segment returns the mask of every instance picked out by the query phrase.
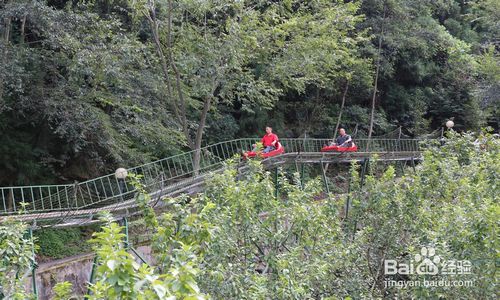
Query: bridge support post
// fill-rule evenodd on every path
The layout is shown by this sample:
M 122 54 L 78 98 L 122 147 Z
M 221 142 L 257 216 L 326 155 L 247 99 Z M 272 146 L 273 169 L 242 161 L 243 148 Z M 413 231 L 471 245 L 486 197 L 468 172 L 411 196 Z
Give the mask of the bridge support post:
M 35 295 L 35 299 L 38 299 L 38 291 L 36 281 L 36 268 L 38 267 L 36 261 L 34 248 L 33 231 L 31 226 L 29 229 L 29 233 L 30 239 L 32 243 L 32 260 L 31 264 L 32 286 L 33 294 Z
M 304 179 L 305 170 L 304 163 L 301 163 L 301 170 L 300 174 L 301 186 L 303 190 L 305 186 Z
M 360 179 L 360 189 L 362 188 L 364 184 L 365 176 L 369 171 L 369 157 L 363 159 L 361 172 Z M 357 220 L 355 220 L 354 223 L 353 230 L 353 234 L 352 239 L 354 242 L 357 226 Z
M 321 165 L 323 181 L 324 181 L 325 189 L 327 193 L 330 193 L 329 186 L 328 187 L 328 182 L 326 174 L 326 170 L 325 166 L 321 160 Z
M 348 188 L 346 201 L 345 208 L 345 217 L 344 221 L 347 221 L 348 219 L 349 210 L 350 202 L 350 194 L 351 190 L 352 176 L 349 176 Z
M 129 244 L 129 234 L 128 221 L 127 217 L 123 217 L 122 222 L 124 227 L 125 233 L 124 247 L 127 249 L 128 249 L 130 245 Z
M 129 238 L 129 228 L 128 221 L 127 217 L 123 217 L 123 218 L 121 221 L 122 225 L 124 228 L 125 233 L 124 248 L 129 251 L 133 252 L 143 263 L 148 264 L 147 262 L 137 251 L 131 244 Z
M 369 158 L 364 158 L 363 161 L 362 166 L 360 180 L 361 178 L 360 187 L 363 187 L 366 173 L 369 171 Z
M 404 177 L 405 173 L 404 168 L 405 167 L 405 163 L 403 161 L 399 161 L 399 165 L 401 170 L 401 173 Z
M 279 194 L 279 182 L 278 177 L 279 173 L 278 172 L 278 168 L 276 167 L 274 171 L 275 187 L 275 197 L 278 198 Z
M 97 267 L 97 263 L 98 257 L 99 256 L 95 255 L 93 260 L 91 272 L 89 278 L 89 287 L 88 285 L 86 296 L 85 294 L 84 299 L 88 299 L 88 297 L 91 293 L 90 286 L 90 284 L 93 284 L 95 275 L 95 271 Z

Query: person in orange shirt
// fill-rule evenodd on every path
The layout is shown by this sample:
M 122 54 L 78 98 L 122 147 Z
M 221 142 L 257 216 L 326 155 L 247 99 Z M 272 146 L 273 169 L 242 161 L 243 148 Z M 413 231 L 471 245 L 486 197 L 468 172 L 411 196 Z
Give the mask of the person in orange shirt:
M 261 140 L 262 143 L 264 147 L 264 149 L 261 153 L 268 153 L 276 149 L 278 141 L 279 140 L 277 135 L 272 132 L 272 127 L 268 126 L 267 126 L 265 130 L 266 130 L 266 134 L 264 136 Z M 256 147 L 254 144 L 254 150 L 252 151 L 256 151 Z

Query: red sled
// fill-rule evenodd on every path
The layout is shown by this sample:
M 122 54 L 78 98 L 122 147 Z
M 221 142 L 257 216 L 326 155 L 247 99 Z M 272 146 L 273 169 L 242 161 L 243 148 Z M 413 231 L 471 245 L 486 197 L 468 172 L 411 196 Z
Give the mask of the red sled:
M 324 146 L 321 150 L 321 152 L 356 152 L 358 149 L 356 145 L 354 144 L 350 147 L 341 147 L 336 145 L 330 146 Z
M 258 156 L 262 158 L 267 158 L 279 155 L 284 153 L 285 151 L 284 147 L 278 141 L 277 146 L 277 148 L 267 153 L 263 153 L 260 151 L 255 152 L 253 151 L 248 151 L 243 153 L 243 157 L 244 159 L 251 158 Z

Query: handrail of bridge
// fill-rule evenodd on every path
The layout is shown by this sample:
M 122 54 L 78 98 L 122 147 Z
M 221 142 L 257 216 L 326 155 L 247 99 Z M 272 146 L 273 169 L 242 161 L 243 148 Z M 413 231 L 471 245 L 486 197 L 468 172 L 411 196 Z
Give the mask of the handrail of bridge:
M 117 179 L 114 174 L 110 174 L 75 184 L 4 187 L 0 188 L 0 216 L 14 215 L 20 212 L 27 213 L 67 212 L 83 209 L 88 209 L 120 203 L 133 198 L 135 192 L 133 186 L 123 180 Z M 200 156 L 199 169 L 195 172 L 193 165 L 195 150 L 179 154 L 128 169 L 128 172 L 142 175 L 142 182 L 148 191 L 152 192 L 162 189 L 175 189 L 176 184 L 191 177 L 208 173 L 221 167 L 223 162 L 246 150 L 251 149 L 253 144 L 261 139 L 255 138 L 243 138 L 221 142 L 204 147 L 199 150 Z M 419 139 L 370 139 L 370 152 L 419 152 Z M 280 140 L 287 153 L 319 152 L 322 147 L 329 143 L 330 139 L 296 138 L 285 138 Z M 368 139 L 355 139 L 359 149 L 365 149 Z M 21 203 L 26 203 L 25 207 L 21 208 Z

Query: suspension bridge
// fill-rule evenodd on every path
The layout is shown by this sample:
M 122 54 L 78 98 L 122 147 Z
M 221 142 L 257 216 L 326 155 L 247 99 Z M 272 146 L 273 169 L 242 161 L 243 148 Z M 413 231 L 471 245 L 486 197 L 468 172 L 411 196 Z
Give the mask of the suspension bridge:
M 134 198 L 136 190 L 130 183 L 111 174 L 104 176 L 73 184 L 6 187 L 0 188 L 0 223 L 8 217 L 32 223 L 32 227 L 57 226 L 80 226 L 98 221 L 97 216 L 100 211 L 109 211 L 118 219 L 139 213 Z M 250 149 L 253 144 L 260 140 L 256 138 L 243 138 L 218 143 L 204 147 L 199 150 L 187 152 L 128 169 L 128 173 L 142 175 L 140 180 L 156 205 L 161 204 L 161 199 L 202 190 L 204 180 L 212 173 L 222 171 L 227 160 L 240 155 L 243 150 Z M 400 134 L 398 138 L 355 139 L 360 151 L 348 153 L 330 152 L 320 152 L 321 147 L 329 143 L 329 139 L 294 138 L 280 140 L 286 152 L 280 155 L 262 160 L 268 169 L 294 163 L 297 169 L 305 164 L 320 164 L 322 168 L 327 164 L 340 163 L 362 162 L 376 155 L 379 161 L 389 161 L 414 162 L 421 158 L 420 139 L 401 138 Z M 199 155 L 199 166 L 194 163 L 196 155 Z M 244 169 L 246 164 L 242 163 L 239 168 Z

